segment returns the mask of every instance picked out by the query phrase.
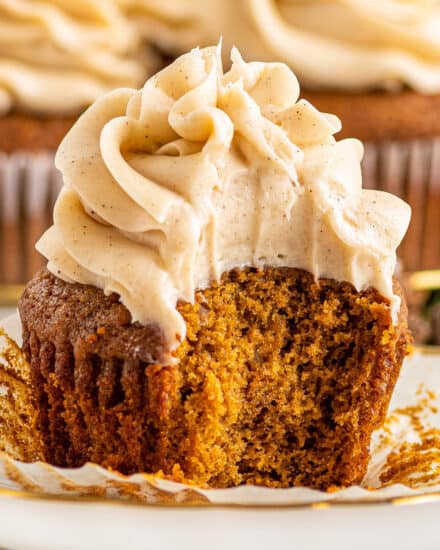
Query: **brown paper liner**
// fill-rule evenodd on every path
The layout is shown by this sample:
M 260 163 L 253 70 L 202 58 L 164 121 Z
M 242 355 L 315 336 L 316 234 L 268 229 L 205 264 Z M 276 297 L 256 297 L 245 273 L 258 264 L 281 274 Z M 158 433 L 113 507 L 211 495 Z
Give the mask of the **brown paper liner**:
M 425 269 L 434 269 L 440 266 L 440 138 L 429 140 L 417 140 L 405 142 L 390 142 L 370 143 L 366 144 L 363 164 L 364 188 L 380 189 L 397 195 L 409 203 L 412 208 L 412 217 L 409 229 L 398 251 L 405 271 L 413 271 Z
M 47 262 L 35 251 L 35 243 L 41 235 L 52 223 L 52 213 L 55 200 L 61 186 L 61 176 L 54 166 L 52 153 L 33 153 L 0 154 L 0 284 L 17 284 L 24 283 L 34 275 Z

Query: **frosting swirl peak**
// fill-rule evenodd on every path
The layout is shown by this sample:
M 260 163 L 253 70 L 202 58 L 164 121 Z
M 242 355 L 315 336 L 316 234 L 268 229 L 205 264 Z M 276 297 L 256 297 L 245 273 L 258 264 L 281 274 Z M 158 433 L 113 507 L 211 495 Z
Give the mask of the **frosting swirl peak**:
M 107 293 L 116 291 L 136 322 L 160 324 L 173 348 L 185 334 L 185 324 L 176 309 L 177 300 L 193 301 L 195 290 L 206 286 L 224 272 L 235 267 L 289 266 L 306 269 L 316 276 L 351 281 L 358 290 L 372 285 L 398 305 L 398 298 L 393 295 L 392 276 L 395 265 L 395 251 L 406 230 L 410 215 L 409 207 L 398 198 L 381 192 L 362 189 L 360 166 L 362 147 L 357 140 L 336 141 L 332 135 L 340 129 L 339 119 L 319 112 L 305 100 L 298 101 L 299 87 L 295 76 L 283 63 L 245 63 L 236 49 L 232 50 L 232 68 L 223 72 L 220 47 L 193 50 L 147 81 L 142 90 L 119 89 L 99 99 L 77 122 L 58 149 L 56 164 L 63 174 L 65 184 L 55 207 L 53 224 L 36 246 L 49 259 L 48 269 L 67 281 L 96 285 Z

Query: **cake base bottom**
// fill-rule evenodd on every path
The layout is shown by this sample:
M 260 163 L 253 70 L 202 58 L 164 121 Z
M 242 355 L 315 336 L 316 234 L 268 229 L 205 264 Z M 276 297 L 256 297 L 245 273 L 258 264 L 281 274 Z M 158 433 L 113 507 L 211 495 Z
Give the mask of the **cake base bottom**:
M 162 365 L 166 349 L 160 328 L 130 323 L 130 314 L 115 295 L 106 297 L 100 289 L 66 283 L 43 271 L 28 284 L 19 306 L 23 327 L 24 349 L 30 364 L 42 444 L 42 458 L 54 465 L 73 467 L 91 461 L 127 474 L 142 471 L 155 473 L 204 487 L 230 487 L 246 483 L 272 487 L 307 486 L 322 489 L 359 483 L 367 468 L 371 432 L 382 423 L 410 340 L 406 326 L 406 307 L 402 305 L 398 324 L 392 323 L 389 301 L 372 288 L 359 293 L 350 284 L 323 279 L 316 281 L 305 271 L 287 268 L 268 268 L 228 272 L 208 289 L 197 292 L 195 304 L 177 304 L 187 324 L 187 336 L 177 350 L 177 365 Z

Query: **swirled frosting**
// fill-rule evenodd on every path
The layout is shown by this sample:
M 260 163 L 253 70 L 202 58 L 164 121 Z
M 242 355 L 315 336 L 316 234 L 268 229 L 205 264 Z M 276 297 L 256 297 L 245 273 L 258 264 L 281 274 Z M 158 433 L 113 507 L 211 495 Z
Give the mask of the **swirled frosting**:
M 271 61 L 280 60 L 290 65 L 302 83 L 310 88 L 334 88 L 352 90 L 375 88 L 391 88 L 404 84 L 423 93 L 440 93 L 440 0 L 194 0 L 171 0 L 165 3 L 154 0 L 120 0 L 133 15 L 141 20 L 144 30 L 164 47 L 168 47 L 171 51 L 186 51 L 189 47 L 209 45 L 216 42 L 221 34 L 226 46 L 237 45 L 248 58 Z
M 113 0 L 0 0 L 0 116 L 15 108 L 45 114 L 67 114 L 79 112 L 102 94 L 121 86 L 140 86 L 155 64 L 153 57 L 144 53 L 140 37 Z
M 332 135 L 341 128 L 338 118 L 321 113 L 305 100 L 298 100 L 299 88 L 296 77 L 283 63 L 245 63 L 234 48 L 231 69 L 223 73 L 220 48 L 195 49 L 147 81 L 142 90 L 119 89 L 101 98 L 83 114 L 61 144 L 55 162 L 63 174 L 64 186 L 54 209 L 54 223 L 36 246 L 48 260 L 48 269 L 66 281 L 93 284 L 108 293 L 116 291 L 136 322 L 160 324 L 172 348 L 185 334 L 185 325 L 176 308 L 177 300 L 193 301 L 196 288 L 204 288 L 230 268 L 248 266 L 288 266 L 305 269 L 317 276 L 349 281 L 359 290 L 373 285 L 398 308 L 400 300 L 393 295 L 392 278 L 396 260 L 395 251 L 409 224 L 410 210 L 406 203 L 387 193 L 362 189 L 360 165 L 363 147 L 356 139 L 336 141 Z

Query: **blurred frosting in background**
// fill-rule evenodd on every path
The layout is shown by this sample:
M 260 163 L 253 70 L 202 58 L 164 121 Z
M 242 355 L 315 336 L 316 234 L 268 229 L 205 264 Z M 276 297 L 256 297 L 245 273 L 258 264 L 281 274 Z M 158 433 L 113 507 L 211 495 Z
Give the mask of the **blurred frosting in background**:
M 0 116 L 14 109 L 39 113 L 76 114 L 105 92 L 120 86 L 138 87 L 158 65 L 151 44 L 173 57 L 194 47 L 213 45 L 222 35 L 226 52 L 234 45 L 238 46 L 249 60 L 284 61 L 295 71 L 304 87 L 311 89 L 342 89 L 354 91 L 379 88 L 392 89 L 405 84 L 422 93 L 440 93 L 440 2 L 436 0 L 169 0 L 0 0 Z
M 221 35 L 227 52 L 233 44 L 242 49 L 249 60 L 283 61 L 290 65 L 305 87 L 316 88 L 358 90 L 376 88 L 394 88 L 403 83 L 423 93 L 440 93 L 440 2 L 436 0 L 170 0 L 118 0 L 120 4 L 149 38 L 153 37 L 158 46 L 172 54 L 180 53 L 198 45 L 203 46 L 215 43 Z
M 135 32 L 116 2 L 112 0 L 48 0 L 40 1 L 18 0 L 0 0 L 0 116 L 14 110 L 47 114 L 77 114 L 102 94 L 117 87 L 124 86 L 136 87 L 144 81 L 146 75 L 156 68 L 155 56 L 146 49 L 139 34 Z

